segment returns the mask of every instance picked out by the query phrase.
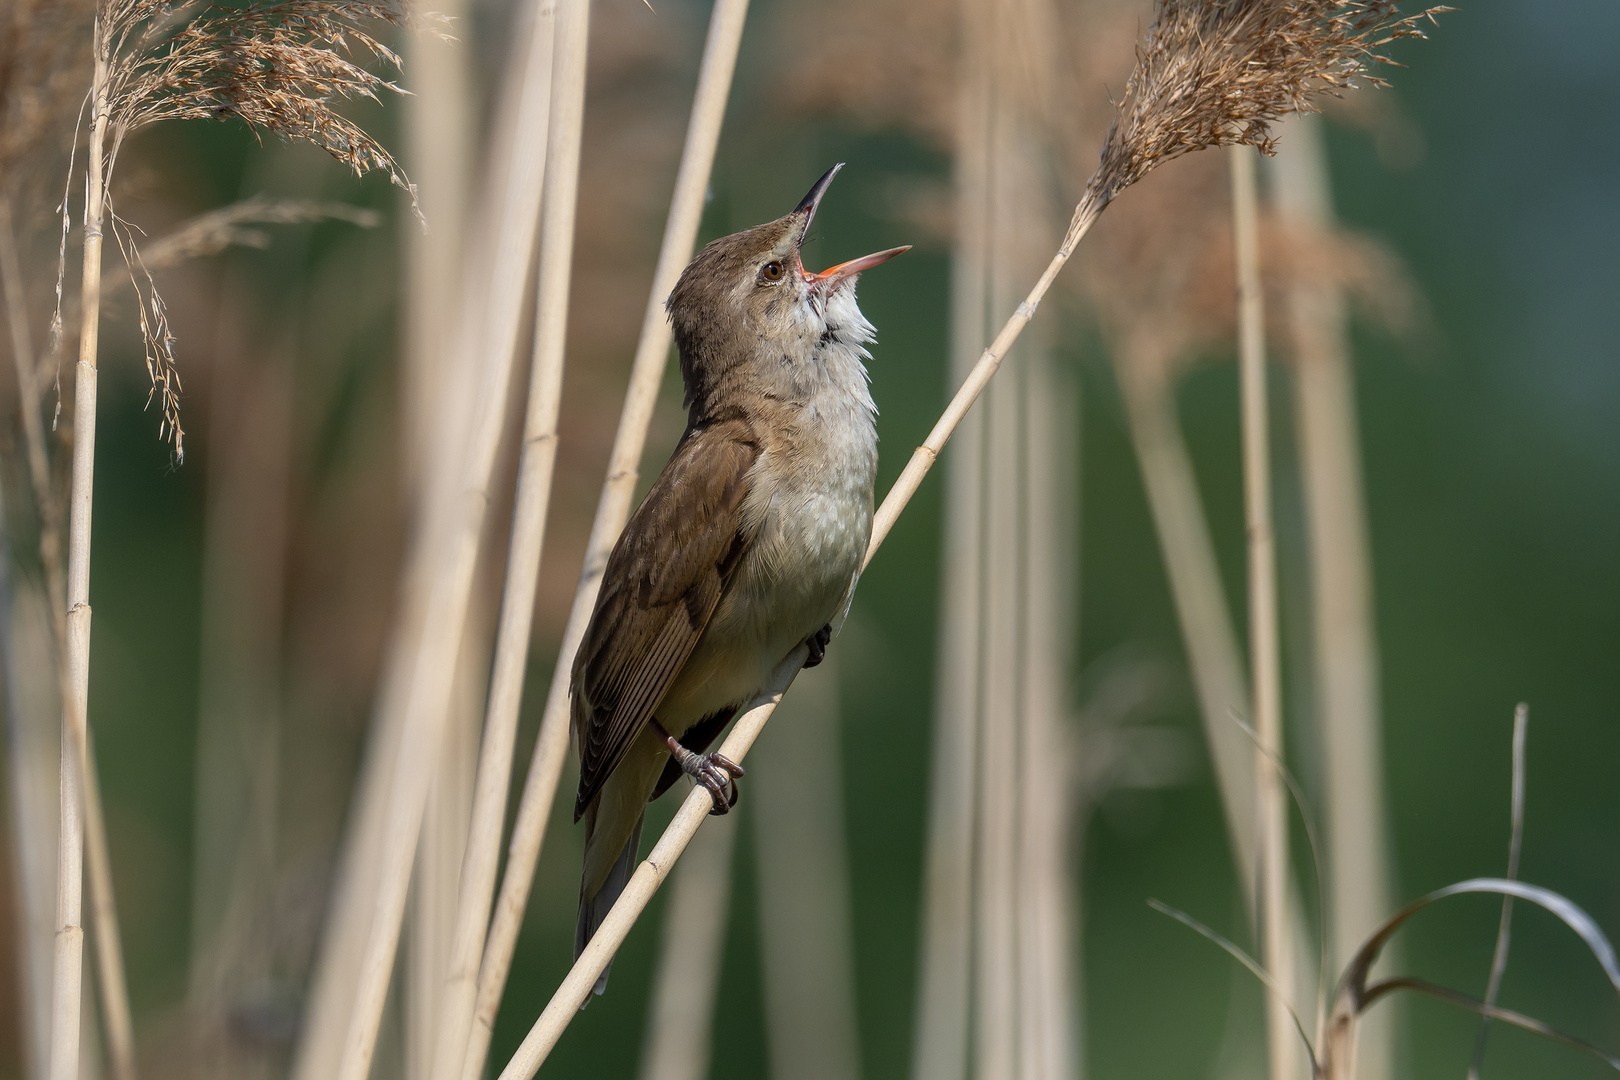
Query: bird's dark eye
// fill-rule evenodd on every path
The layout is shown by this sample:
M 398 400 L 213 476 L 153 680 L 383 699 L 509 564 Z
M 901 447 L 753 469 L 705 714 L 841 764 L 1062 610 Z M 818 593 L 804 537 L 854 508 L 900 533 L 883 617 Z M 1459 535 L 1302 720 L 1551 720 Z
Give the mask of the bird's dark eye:
M 782 262 L 773 260 L 764 265 L 760 272 L 760 279 L 765 282 L 774 282 L 780 280 L 783 276 L 784 270 Z

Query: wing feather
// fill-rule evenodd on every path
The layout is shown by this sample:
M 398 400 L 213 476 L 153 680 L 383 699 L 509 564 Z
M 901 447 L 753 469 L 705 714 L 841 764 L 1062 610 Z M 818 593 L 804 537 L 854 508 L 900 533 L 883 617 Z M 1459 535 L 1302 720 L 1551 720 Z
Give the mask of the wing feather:
M 742 509 L 749 472 L 761 451 L 751 429 L 740 421 L 689 432 L 619 538 L 605 570 L 602 590 L 572 670 L 573 719 L 582 763 L 575 820 L 593 799 L 655 713 L 703 633 L 746 546 Z

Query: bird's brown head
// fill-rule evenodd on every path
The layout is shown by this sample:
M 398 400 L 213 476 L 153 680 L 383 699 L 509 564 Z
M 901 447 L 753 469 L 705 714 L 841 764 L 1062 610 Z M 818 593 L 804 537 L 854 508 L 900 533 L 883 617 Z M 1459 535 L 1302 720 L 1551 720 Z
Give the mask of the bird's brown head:
M 899 247 L 843 262 L 817 274 L 806 270 L 799 254 L 824 193 L 843 164 L 828 169 L 794 210 L 781 218 L 708 243 L 687 267 L 667 301 L 693 421 L 714 417 L 737 393 L 758 392 L 788 400 L 803 398 L 824 374 L 818 364 L 829 344 L 845 344 L 858 350 L 874 333 L 855 304 L 855 283 L 860 273 L 910 249 Z

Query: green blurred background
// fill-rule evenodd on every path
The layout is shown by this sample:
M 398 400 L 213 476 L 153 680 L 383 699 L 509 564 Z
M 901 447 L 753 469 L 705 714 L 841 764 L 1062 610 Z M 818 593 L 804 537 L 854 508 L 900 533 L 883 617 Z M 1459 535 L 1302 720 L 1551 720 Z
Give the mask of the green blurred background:
M 1374 567 L 1388 793 L 1399 898 L 1504 869 L 1508 834 L 1509 735 L 1515 703 L 1531 704 L 1523 877 L 1568 895 L 1611 931 L 1620 929 L 1620 782 L 1620 149 L 1620 8 L 1605 0 L 1528 4 L 1476 0 L 1444 18 L 1428 43 L 1402 43 L 1391 92 L 1422 143 L 1397 169 L 1383 162 L 1366 130 L 1328 125 L 1336 206 L 1345 223 L 1380 237 L 1405 261 L 1428 312 L 1429 332 L 1409 341 L 1357 330 L 1355 362 Z M 204 522 L 212 440 L 208 398 L 213 355 L 239 346 L 292 372 L 295 519 L 288 556 L 285 718 L 287 804 L 309 812 L 289 841 L 287 943 L 289 972 L 306 966 L 350 776 L 357 764 L 406 526 L 398 456 L 401 235 L 411 226 L 396 192 L 378 178 L 356 183 L 319 155 L 216 124 L 155 129 L 132 147 L 124 216 L 149 229 L 259 191 L 376 206 L 390 223 L 367 233 L 339 223 L 277 229 L 267 250 L 237 250 L 159 281 L 174 311 L 192 439 L 180 468 L 159 441 L 127 308 L 111 309 L 98 439 L 91 702 L 143 1065 L 157 1076 L 178 1034 L 186 981 Z M 1241 937 L 1241 906 L 1159 552 L 1108 362 L 1084 315 L 1053 304 L 1059 352 L 1083 378 L 1079 643 L 1070 674 L 1078 688 L 1121 649 L 1163 659 L 1170 674 L 1156 721 L 1184 729 L 1199 763 L 1173 788 L 1112 794 L 1085 823 L 1081 877 L 1085 1071 L 1096 1078 L 1210 1076 L 1230 1024 L 1260 1027 L 1260 994 L 1217 949 L 1145 905 L 1154 896 Z M 897 207 L 896 193 L 947 190 L 950 158 L 920 136 L 793 102 L 789 74 L 816 5 L 755 0 L 702 233 L 705 240 L 785 212 L 827 163 L 849 162 L 818 218 L 811 263 L 915 241 L 918 250 L 862 280 L 862 307 L 881 332 L 871 369 L 884 452 L 879 490 L 886 489 L 947 398 L 949 250 Z M 608 439 L 659 232 L 708 9 L 696 0 L 597 0 L 579 262 L 594 274 L 577 288 L 560 483 L 520 747 L 527 754 Z M 910 1074 L 940 569 L 941 482 L 928 482 L 862 583 L 841 652 L 844 798 L 848 826 L 861 1066 L 869 1078 Z M 1502 1004 L 1620 1049 L 1620 1013 L 1612 991 L 1581 945 L 1548 915 L 1520 908 Z M 1182 382 L 1179 401 L 1231 598 L 1244 595 L 1236 365 L 1217 353 Z M 579 837 L 555 814 L 491 1057 L 504 1062 L 570 963 Z M 575 1021 L 542 1076 L 635 1076 L 662 911 L 658 899 L 618 956 L 611 991 Z M 767 1073 L 752 849 L 741 844 L 723 965 L 712 1076 L 731 1079 Z M 1400 939 L 1404 968 L 1473 994 L 1483 990 L 1499 906 L 1467 897 L 1421 916 Z M 1400 1003 L 1403 1077 L 1462 1075 L 1476 1026 L 1469 1015 L 1425 1000 Z M 1285 649 L 1302 641 L 1303 527 L 1287 410 L 1278 408 L 1278 487 Z M 1494 1033 L 1486 1075 L 1597 1076 L 1601 1065 L 1515 1031 Z M 486 76 L 501 64 L 506 5 L 486 0 L 461 34 Z M 678 385 L 669 383 L 644 473 L 651 474 L 679 432 Z M 1286 692 L 1292 745 L 1313 747 L 1297 678 Z M 20 1074 L 19 1025 L 6 1017 L 0 1071 Z M 363 112 L 391 146 L 400 106 Z M 606 181 L 632 172 L 650 194 L 639 201 Z

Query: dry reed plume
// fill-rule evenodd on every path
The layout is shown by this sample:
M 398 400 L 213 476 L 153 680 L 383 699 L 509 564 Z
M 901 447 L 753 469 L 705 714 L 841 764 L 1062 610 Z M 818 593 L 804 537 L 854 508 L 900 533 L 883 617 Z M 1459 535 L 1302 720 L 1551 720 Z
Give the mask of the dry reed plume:
M 1353 89 L 1359 81 L 1370 86 L 1388 85 L 1371 71 L 1371 64 L 1391 62 L 1375 51 L 1400 38 L 1424 37 L 1420 23 L 1447 9 L 1435 6 L 1417 15 L 1401 17 L 1393 0 L 1161 0 L 1156 18 L 1137 51 L 1137 65 L 1127 83 L 1099 165 L 1088 184 L 1087 194 L 1106 203 L 1150 170 L 1185 153 L 1220 145 L 1247 144 L 1269 155 L 1276 150 L 1271 124 L 1287 114 L 1314 110 L 1313 96 Z
M 98 13 L 98 52 L 107 57 L 107 107 L 115 154 L 124 137 L 160 120 L 239 118 L 252 127 L 321 148 L 360 175 L 378 169 L 409 191 L 411 187 L 394 156 L 364 129 L 335 110 L 337 102 L 356 99 L 378 100 L 381 91 L 401 92 L 398 86 L 349 58 L 379 59 L 397 69 L 401 59 L 365 28 L 372 23 L 406 26 L 407 16 L 400 0 L 288 0 L 238 9 L 158 0 L 111 0 Z
M 118 154 L 125 140 L 147 126 L 164 120 L 239 119 L 255 130 L 319 147 L 360 176 L 375 169 L 416 196 L 394 156 L 362 127 L 336 110 L 340 102 L 358 99 L 379 101 L 381 93 L 403 91 L 356 60 L 380 61 L 397 68 L 400 58 L 366 29 L 376 23 L 403 26 L 410 20 L 399 0 L 289 0 L 237 9 L 161 0 L 103 0 L 95 15 L 94 48 L 97 71 L 91 102 L 91 153 L 102 157 L 102 197 L 140 302 L 138 316 L 153 395 L 161 409 L 160 436 L 172 442 L 177 461 L 184 458 L 184 431 L 180 424 L 180 382 L 167 310 L 129 228 L 111 208 L 110 188 Z

